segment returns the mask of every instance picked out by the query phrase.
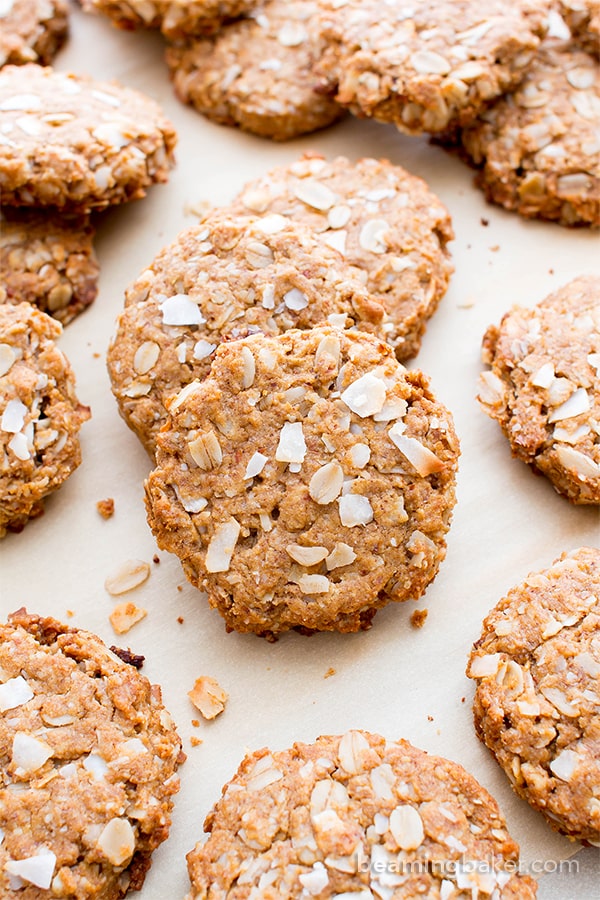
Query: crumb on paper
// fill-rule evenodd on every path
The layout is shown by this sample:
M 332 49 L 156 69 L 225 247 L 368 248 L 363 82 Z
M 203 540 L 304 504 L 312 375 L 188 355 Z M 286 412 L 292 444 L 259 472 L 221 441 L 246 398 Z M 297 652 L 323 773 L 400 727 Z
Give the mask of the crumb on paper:
M 177 585 L 177 590 L 178 592 L 182 592 L 183 590 L 183 586 L 180 584 Z
M 192 719 L 191 722 L 192 726 L 197 728 L 200 725 L 200 721 L 197 719 Z
M 228 696 L 227 692 L 222 688 L 216 680 L 208 676 L 202 676 L 195 680 L 193 689 L 187 693 L 193 704 L 205 719 L 211 720 L 223 712 Z
M 489 225 L 489 221 L 487 218 L 481 217 L 480 222 L 482 226 L 486 227 Z
M 73 610 L 69 609 L 67 609 L 66 612 L 67 617 L 70 618 L 74 617 L 75 614 Z
M 498 252 L 500 249 L 500 245 L 496 244 L 497 245 L 490 246 L 489 250 L 492 252 Z
M 329 678 L 336 674 L 336 670 L 332 667 L 331 667 L 325 672 L 324 677 L 325 679 Z
M 456 304 L 457 308 L 462 309 L 469 309 L 474 307 L 475 303 L 473 297 L 468 297 L 461 301 Z
M 98 512 L 102 518 L 106 520 L 112 517 L 114 513 L 114 498 L 107 498 L 102 500 L 97 501 L 96 506 Z
M 156 554 L 154 554 L 153 559 L 153 563 L 156 565 L 160 564 L 160 557 Z
M 429 715 L 428 714 L 427 719 L 429 722 L 433 722 L 434 720 L 433 716 Z
M 101 353 L 97 352 L 94 352 L 93 354 L 93 358 L 96 359 L 102 358 L 101 357 Z
M 110 615 L 109 619 L 115 633 L 120 634 L 126 633 L 147 615 L 147 610 L 137 606 L 130 601 L 116 606 Z
M 410 622 L 413 627 L 419 629 L 423 627 L 427 618 L 428 614 L 428 609 L 421 609 L 413 611 L 410 617 Z
M 193 735 L 190 739 L 190 743 L 192 747 L 197 747 L 203 744 L 203 740 Z
M 179 624 L 183 624 L 184 622 L 184 617 L 182 616 L 178 616 L 177 619 L 177 621 Z
M 111 596 L 118 596 L 136 588 L 145 582 L 148 578 L 150 574 L 150 567 L 148 563 L 144 561 L 136 559 L 130 559 L 120 564 L 105 580 L 105 588 Z
M 115 654 L 120 659 L 125 663 L 139 670 L 143 667 L 145 659 L 143 655 L 134 654 L 130 648 L 125 649 L 112 645 L 109 648 L 111 652 Z
M 465 703 L 466 701 L 466 697 L 463 696 L 461 699 L 461 703 Z

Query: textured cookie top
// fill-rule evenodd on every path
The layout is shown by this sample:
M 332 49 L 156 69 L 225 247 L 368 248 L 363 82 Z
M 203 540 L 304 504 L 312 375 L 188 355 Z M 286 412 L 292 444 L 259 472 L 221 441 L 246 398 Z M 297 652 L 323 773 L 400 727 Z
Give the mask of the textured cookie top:
M 52 206 L 80 211 L 97 209 L 143 196 L 151 183 L 166 181 L 176 137 L 172 127 L 154 101 L 136 91 L 118 85 L 98 82 L 76 75 L 60 73 L 35 65 L 7 67 L 0 71 L 0 197 L 3 203 L 26 206 Z
M 600 0 L 559 0 L 559 8 L 569 27 L 576 42 L 589 52 L 599 56 L 600 52 Z
M 499 422 L 508 438 L 514 454 L 548 476 L 557 490 L 576 503 L 600 503 L 600 277 L 583 276 L 571 282 L 531 309 L 515 307 L 505 315 L 499 327 L 491 326 L 486 333 L 483 343 L 483 361 L 492 367 L 480 377 L 479 400 L 484 411 Z
M 180 784 L 175 774 L 181 755 L 181 744 L 169 714 L 162 705 L 160 691 L 133 667 L 124 663 L 93 634 L 63 626 L 54 619 L 40 618 L 20 609 L 0 629 L 0 825 L 4 839 L 0 845 L 0 885 L 2 897 L 36 900 L 50 896 L 112 900 L 141 887 L 153 851 L 168 835 L 173 796 Z
M 351 631 L 368 626 L 376 610 L 391 601 L 419 597 L 433 578 L 445 553 L 445 539 L 455 499 L 454 486 L 459 449 L 450 414 L 432 395 L 421 372 L 407 373 L 384 343 L 367 334 L 320 327 L 304 332 L 293 330 L 275 338 L 259 335 L 223 344 L 216 351 L 210 374 L 202 383 L 190 383 L 170 405 L 170 420 L 158 437 L 157 467 L 146 482 L 149 520 L 160 546 L 178 554 L 190 581 L 205 590 L 232 629 L 270 635 L 290 628 Z
M 555 39 L 546 39 L 516 91 L 497 101 L 462 133 L 462 145 L 475 164 L 483 166 L 479 181 L 490 200 L 528 216 L 556 220 L 565 225 L 584 224 L 600 226 L 600 134 L 598 128 L 600 117 L 600 68 L 595 60 L 575 45 Z
M 516 3 L 511 0 L 416 0 L 408 4 L 398 0 L 321 0 L 322 14 L 315 25 L 320 37 L 323 54 L 318 63 L 318 72 L 335 92 L 336 100 L 357 114 L 393 123 L 408 133 L 439 132 L 472 118 L 490 101 L 518 83 L 544 32 L 548 4 L 543 0 L 524 0 Z
M 600 725 L 598 713 L 600 701 L 600 549 L 583 548 L 560 557 L 549 569 L 530 575 L 504 597 L 484 621 L 482 635 L 471 653 L 468 674 L 477 681 L 475 700 L 475 718 L 478 731 L 508 775 L 516 790 L 545 815 L 551 826 L 576 839 L 600 841 Z
M 0 537 L 4 536 L 7 527 L 18 531 L 31 515 L 39 514 L 41 499 L 61 484 L 80 463 L 78 432 L 82 423 L 89 418 L 89 409 L 77 402 L 74 376 L 68 361 L 54 343 L 62 330 L 60 324 L 27 303 L 16 305 L 0 305 L 0 448 L 2 460 L 0 466 Z
M 83 7 L 88 11 L 97 11 L 106 15 L 122 28 L 135 28 L 139 27 L 154 28 L 159 27 L 166 36 L 172 39 L 216 32 L 227 19 L 235 18 L 251 11 L 257 4 L 259 0 L 194 0 L 190 3 L 183 0 L 82 0 Z
M 167 62 L 171 69 L 176 92 L 182 101 L 190 103 L 208 117 L 222 124 L 236 125 L 247 131 L 277 140 L 284 140 L 325 127 L 341 116 L 341 107 L 324 94 L 317 92 L 318 80 L 312 72 L 315 55 L 315 43 L 309 27 L 318 7 L 317 0 L 268 0 L 247 18 L 227 26 L 213 39 L 172 46 L 167 53 Z
M 345 265 L 339 254 L 306 226 L 272 213 L 263 217 L 237 216 L 217 210 L 198 225 L 184 231 L 170 247 L 165 248 L 127 291 L 126 305 L 108 354 L 108 364 L 113 390 L 125 418 L 153 456 L 157 432 L 166 418 L 165 405 L 185 385 L 208 374 L 216 347 L 224 339 L 244 336 L 255 331 L 277 334 L 290 328 L 308 328 L 328 321 L 341 327 L 354 327 L 377 332 L 395 345 L 399 330 L 388 318 L 382 304 L 370 296 L 359 279 L 361 273 Z
M 246 756 L 204 824 L 210 837 L 187 856 L 192 889 L 187 900 L 234 897 L 305 898 L 371 900 L 393 896 L 394 900 L 475 896 L 527 900 L 536 896 L 534 880 L 514 874 L 518 864 L 518 849 L 493 798 L 459 764 L 429 755 L 403 740 L 392 742 L 374 734 L 351 730 L 342 736 L 322 736 L 312 745 L 296 743 L 291 749 L 277 752 L 264 749 Z
M 50 63 L 55 54 L 65 40 L 68 29 L 68 4 L 63 0 L 3 0 L 0 4 L 0 66 L 7 64 L 17 65 L 32 62 L 44 65 Z
M 66 324 L 93 302 L 96 296 L 99 268 L 93 247 L 95 229 L 87 216 L 71 218 L 33 210 L 6 207 L 0 213 L 0 271 L 4 277 L 0 287 L 0 304 L 27 301 Z
M 453 268 L 446 244 L 454 237 L 449 212 L 423 180 L 384 160 L 365 158 L 353 163 L 341 156 L 328 162 L 321 156 L 310 154 L 287 166 L 278 168 L 245 186 L 233 206 L 256 213 L 275 212 L 306 223 L 343 256 L 345 262 L 364 271 L 368 290 L 385 305 L 402 339 L 396 343 L 396 354 L 401 361 L 417 353 L 426 321 L 433 313 L 446 290 Z

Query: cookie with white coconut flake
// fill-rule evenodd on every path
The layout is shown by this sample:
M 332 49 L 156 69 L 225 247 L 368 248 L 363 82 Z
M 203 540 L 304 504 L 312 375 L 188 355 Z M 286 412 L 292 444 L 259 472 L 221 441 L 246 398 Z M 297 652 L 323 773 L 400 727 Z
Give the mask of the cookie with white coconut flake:
M 214 33 L 220 29 L 225 22 L 248 13 L 257 6 L 259 0 L 195 0 L 188 2 L 181 0 L 82 0 L 82 5 L 87 11 L 102 13 L 108 17 L 119 27 L 127 29 L 144 28 L 160 28 L 166 37 L 173 39 Z
M 484 336 L 482 357 L 492 369 L 481 374 L 478 399 L 484 411 L 499 422 L 509 441 L 513 454 L 549 478 L 556 490 L 576 504 L 600 504 L 600 276 L 581 276 L 552 294 L 533 308 L 515 307 L 503 317 L 499 327 L 491 326 Z
M 575 42 L 591 53 L 600 56 L 600 0 L 559 0 L 559 8 L 573 35 Z
M 291 164 L 273 170 L 263 177 L 247 184 L 234 202 L 233 207 L 257 213 L 274 212 L 306 223 L 341 254 L 346 263 L 357 267 L 365 273 L 367 289 L 385 305 L 391 318 L 398 325 L 397 357 L 402 361 L 414 356 L 418 351 L 427 320 L 432 316 L 447 288 L 453 269 L 447 244 L 454 237 L 449 212 L 423 180 L 386 160 L 361 159 L 354 163 L 341 156 L 329 161 L 316 154 L 308 154 Z
M 474 715 L 477 732 L 509 777 L 515 791 L 545 816 L 551 826 L 571 838 L 597 844 L 600 840 L 600 632 L 600 549 L 585 547 L 563 555 L 548 569 L 530 574 L 523 583 L 511 589 L 484 620 L 481 637 L 473 647 L 467 674 L 477 682 L 474 701 Z
M 186 900 L 204 900 L 209 897 L 252 897 L 372 900 L 376 898 L 448 900 L 455 897 L 493 897 L 497 900 L 534 900 L 537 886 L 531 877 L 518 874 L 519 850 L 494 799 L 466 770 L 450 760 L 430 755 L 404 740 L 390 741 L 374 733 L 350 731 L 340 736 L 322 736 L 313 744 L 298 743 L 283 751 L 260 750 L 247 755 L 203 824 L 208 837 L 187 855 L 191 889 Z
M 0 448 L 2 459 L 0 470 L 0 537 L 4 537 L 7 531 L 20 531 L 29 519 L 43 514 L 43 499 L 63 484 L 80 463 L 81 455 L 78 434 L 80 427 L 90 416 L 89 408 L 79 403 L 75 394 L 75 378 L 69 362 L 55 344 L 62 331 L 61 324 L 27 303 L 0 305 Z
M 20 65 L 28 63 L 49 64 L 66 39 L 68 31 L 68 3 L 64 0 L 0 0 L 0 67 L 6 65 Z
M 171 70 L 175 91 L 179 99 L 194 106 L 198 111 L 219 124 L 236 126 L 251 133 L 281 141 L 323 128 L 340 118 L 343 110 L 329 96 L 318 89 L 319 83 L 312 70 L 316 52 L 309 25 L 318 8 L 318 0 L 266 0 L 256 12 L 225 27 L 213 38 L 172 44 L 165 57 Z
M 142 197 L 153 183 L 166 181 L 172 163 L 176 136 L 172 126 L 156 103 L 145 95 L 114 83 L 105 83 L 31 64 L 26 66 L 7 66 L 0 70 L 0 202 L 11 206 L 51 207 L 70 212 L 87 212 Z
M 527 217 L 550 220 L 566 226 L 584 225 L 600 227 L 600 137 L 598 131 L 600 116 L 600 67 L 595 59 L 574 44 L 550 37 L 544 42 L 517 89 L 496 102 L 473 123 L 462 130 L 460 140 L 467 157 L 480 169 L 476 181 L 488 200 Z
M 216 348 L 222 340 L 244 337 L 257 330 L 273 335 L 292 328 L 309 328 L 329 321 L 340 326 L 376 332 L 394 345 L 403 338 L 395 324 L 388 317 L 384 306 L 365 289 L 358 271 L 346 266 L 339 255 L 306 226 L 274 213 L 263 216 L 238 216 L 217 209 L 199 224 L 182 232 L 173 244 L 163 250 L 127 291 L 125 308 L 118 321 L 116 334 L 109 349 L 107 359 L 112 388 L 122 416 L 153 457 L 157 434 L 166 419 L 168 404 L 188 382 L 207 376 Z
M 545 30 L 549 4 L 538 0 L 492 0 L 484 4 L 479 0 L 417 0 L 408 4 L 375 0 L 320 0 L 321 13 L 314 26 L 321 44 L 316 70 L 336 100 L 357 115 L 395 124 L 404 132 L 418 134 L 423 132 L 438 133 L 474 118 L 489 102 L 517 85 L 531 60 Z
M 93 246 L 95 229 L 88 216 L 70 217 L 54 215 L 50 212 L 6 207 L 0 213 L 0 270 L 4 276 L 0 287 L 0 304 L 28 301 L 66 325 L 93 302 L 97 294 L 99 267 Z
M 21 609 L 0 626 L 0 832 L 0 893 L 4 899 L 40 900 L 47 897 L 97 898 L 101 900 L 117 900 L 142 886 L 154 850 L 168 836 L 173 798 L 178 789 L 177 765 L 183 760 L 180 741 L 170 716 L 162 704 L 160 689 L 108 649 L 98 637 L 86 631 L 70 628 L 51 618 L 41 618 Z
M 148 519 L 160 547 L 178 554 L 189 581 L 206 592 L 211 605 L 219 610 L 229 629 L 272 637 L 289 629 L 351 632 L 368 628 L 377 610 L 390 602 L 419 598 L 438 571 L 455 500 L 455 480 L 459 450 L 450 412 L 433 397 L 422 372 L 406 372 L 387 345 L 371 335 L 320 326 L 307 331 L 292 330 L 276 337 L 258 335 L 219 345 L 208 378 L 188 385 L 169 406 L 169 420 L 157 437 L 157 465 L 146 482 Z

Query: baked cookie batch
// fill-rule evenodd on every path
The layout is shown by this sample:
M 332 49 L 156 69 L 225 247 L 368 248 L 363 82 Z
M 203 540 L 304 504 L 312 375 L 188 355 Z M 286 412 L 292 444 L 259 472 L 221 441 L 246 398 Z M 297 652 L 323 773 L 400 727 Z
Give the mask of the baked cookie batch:
M 233 630 L 275 640 L 282 632 L 354 632 L 370 627 L 378 608 L 422 595 L 440 569 L 453 510 L 459 447 L 451 413 L 434 396 L 424 373 L 408 368 L 452 276 L 450 214 L 422 180 L 383 159 L 332 160 L 310 153 L 245 185 L 229 206 L 212 210 L 157 255 L 129 287 L 108 353 L 108 371 L 120 413 L 156 463 L 145 485 L 148 520 L 159 546 L 178 555 L 186 575 Z M 571 225 L 600 226 L 598 3 L 560 2 L 560 14 L 545 0 L 474 2 L 385 2 L 329 0 L 83 2 L 84 8 L 104 13 L 122 28 L 159 28 L 168 42 L 167 59 L 178 96 L 214 120 L 281 141 L 326 126 L 349 110 L 418 134 L 427 132 L 473 161 L 487 198 L 519 213 Z M 23 528 L 81 461 L 78 433 L 91 411 L 77 400 L 73 371 L 56 344 L 61 330 L 95 298 L 98 269 L 92 244 L 97 211 L 134 199 L 168 177 L 177 136 L 157 104 L 133 90 L 45 69 L 67 32 L 63 2 L 0 2 L 0 486 L 0 537 Z M 192 899 L 304 897 L 373 900 L 536 897 L 536 884 L 518 869 L 519 850 L 494 799 L 460 765 L 375 734 L 354 730 L 283 750 L 248 753 L 205 822 L 208 837 L 187 855 Z M 18 609 L 0 629 L 0 893 L 5 897 L 118 898 L 142 886 L 153 852 L 168 835 L 183 751 L 159 690 L 137 671 L 138 659 L 88 633 Z M 557 830 L 577 841 L 600 843 L 600 549 L 575 549 L 509 591 L 486 618 L 466 671 L 475 682 L 474 725 L 518 793 Z M 572 504 L 600 504 L 600 278 L 583 275 L 531 308 L 514 307 L 485 333 L 478 403 L 502 427 L 514 455 L 545 476 Z

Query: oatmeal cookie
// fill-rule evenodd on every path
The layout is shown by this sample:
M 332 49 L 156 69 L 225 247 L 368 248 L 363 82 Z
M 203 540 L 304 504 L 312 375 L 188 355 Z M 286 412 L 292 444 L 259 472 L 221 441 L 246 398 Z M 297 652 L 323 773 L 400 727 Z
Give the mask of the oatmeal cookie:
M 86 631 L 66 627 L 54 619 L 31 615 L 21 608 L 0 629 L 0 825 L 4 839 L 0 845 L 0 889 L 3 899 L 41 900 L 49 896 L 88 900 L 118 900 L 129 891 L 141 888 L 154 851 L 168 836 L 173 795 L 178 791 L 177 765 L 182 761 L 181 744 L 172 721 L 162 703 L 160 689 L 108 650 L 98 637 Z
M 573 839 L 599 843 L 600 832 L 600 549 L 583 548 L 561 556 L 549 569 L 529 575 L 524 582 L 511 590 L 485 619 L 480 640 L 473 647 L 467 674 L 476 681 L 474 712 L 476 731 L 505 771 L 516 792 L 544 815 L 552 827 Z
M 312 73 L 315 49 L 309 26 L 318 6 L 317 0 L 266 0 L 255 14 L 227 26 L 213 38 L 181 43 L 168 48 L 166 59 L 172 74 L 176 94 L 182 102 L 189 103 L 210 119 L 221 124 L 236 126 L 251 133 L 281 141 L 325 127 L 339 118 L 343 111 L 330 97 L 316 90 L 319 81 Z
M 329 162 L 317 154 L 307 154 L 299 160 L 279 168 L 246 185 L 232 207 L 257 213 L 274 212 L 306 223 L 328 243 L 341 253 L 346 263 L 359 268 L 366 274 L 366 285 L 371 294 L 385 305 L 391 318 L 397 325 L 401 340 L 396 343 L 396 355 L 402 362 L 418 352 L 427 321 L 435 311 L 446 290 L 453 269 L 447 245 L 454 236 L 449 212 L 422 180 L 388 161 L 365 158 L 353 163 L 341 156 Z
M 19 65 L 27 63 L 49 64 L 66 39 L 68 31 L 68 5 L 66 0 L 3 0 L 0 4 L 0 67 L 9 64 Z
M 189 581 L 207 592 L 210 604 L 219 610 L 229 629 L 271 637 L 288 629 L 354 631 L 369 627 L 376 610 L 390 602 L 418 598 L 432 581 L 445 554 L 445 540 L 455 500 L 454 486 L 459 450 L 451 415 L 432 395 L 422 372 L 406 372 L 387 345 L 370 335 L 321 326 L 307 331 L 292 330 L 274 338 L 261 334 L 219 345 L 208 378 L 188 385 L 171 404 L 169 421 L 157 437 L 157 466 L 146 483 L 148 519 L 160 547 L 178 554 Z
M 484 411 L 499 422 L 509 441 L 513 454 L 549 478 L 556 490 L 576 504 L 600 504 L 600 276 L 581 276 L 552 294 L 532 309 L 515 307 L 504 316 L 499 327 L 491 326 L 484 335 L 482 360 L 492 368 L 481 375 L 478 399 Z
M 350 731 L 341 736 L 322 736 L 313 744 L 295 743 L 291 749 L 275 752 L 265 748 L 246 756 L 203 824 L 210 837 L 187 855 L 192 890 L 186 900 L 205 900 L 209 897 L 321 898 L 319 899 L 393 897 L 397 900 L 479 897 L 530 900 L 536 896 L 536 882 L 518 872 L 519 847 L 510 836 L 497 803 L 471 775 L 453 761 L 429 755 L 404 740 L 389 741 L 373 733 Z
M 460 138 L 463 149 L 470 161 L 480 168 L 476 181 L 488 200 L 527 217 L 551 220 L 566 226 L 581 225 L 600 227 L 600 139 L 597 134 L 600 117 L 600 68 L 593 58 L 573 44 L 555 39 L 546 39 L 516 91 L 497 101 L 475 122 L 463 129 Z
M 575 42 L 591 53 L 600 56 L 600 0 L 560 0 L 559 8 L 573 35 Z
M 113 83 L 104 83 L 31 64 L 19 67 L 9 66 L 0 71 L 0 201 L 4 204 L 18 206 L 52 207 L 81 213 L 142 197 L 151 183 L 167 181 L 176 135 L 157 104 L 140 93 Z
M 383 3 L 378 0 L 320 0 L 321 14 L 314 26 L 319 38 L 320 52 L 316 68 L 324 83 L 324 88 L 342 105 L 357 115 L 394 123 L 401 130 L 411 134 L 443 132 L 451 126 L 471 120 L 492 100 L 518 84 L 544 33 L 548 4 L 539 0 L 488 0 L 416 0 L 408 4 L 396 1 Z
M 0 537 L 4 537 L 7 530 L 20 531 L 29 519 L 42 514 L 44 498 L 60 486 L 77 467 L 81 458 L 78 435 L 81 425 L 90 417 L 89 408 L 81 405 L 76 398 L 74 376 L 68 361 L 54 343 L 62 331 L 61 325 L 28 303 L 0 305 L 0 445 L 2 462 L 0 468 Z
M 66 325 L 96 299 L 99 268 L 93 247 L 95 229 L 88 217 L 68 218 L 34 210 L 5 207 L 0 213 L 0 269 L 4 279 L 0 286 L 0 304 L 28 301 Z
M 228 21 L 248 13 L 257 6 L 259 0 L 194 0 L 190 3 L 183 0 L 82 0 L 83 8 L 90 12 L 99 12 L 107 16 L 120 28 L 131 29 L 142 27 L 149 28 L 159 28 L 169 39 L 179 39 L 197 35 L 204 35 L 216 32 Z
M 262 217 L 237 216 L 216 210 L 200 224 L 184 231 L 171 246 L 165 248 L 129 289 L 107 359 L 112 388 L 123 417 L 153 457 L 157 432 L 165 421 L 167 404 L 187 383 L 207 376 L 217 345 L 225 339 L 242 337 L 256 331 L 276 334 L 291 328 L 307 328 L 330 321 L 341 326 L 375 331 L 395 345 L 397 328 L 386 317 L 385 307 L 366 291 L 356 272 L 345 265 L 339 255 L 305 226 L 273 213 Z

